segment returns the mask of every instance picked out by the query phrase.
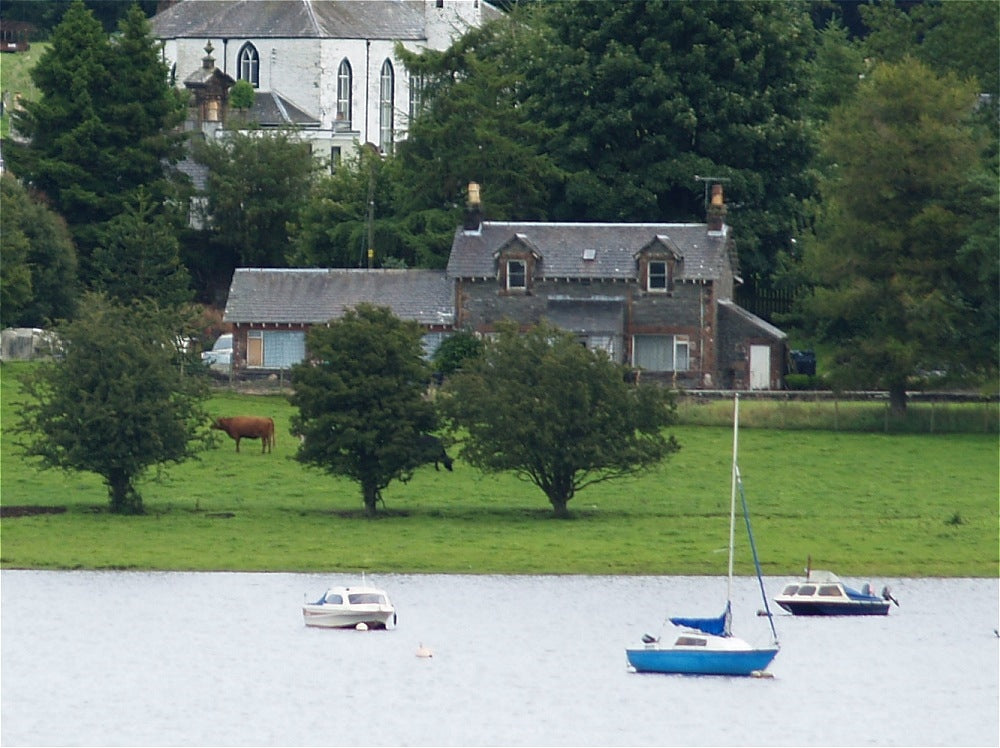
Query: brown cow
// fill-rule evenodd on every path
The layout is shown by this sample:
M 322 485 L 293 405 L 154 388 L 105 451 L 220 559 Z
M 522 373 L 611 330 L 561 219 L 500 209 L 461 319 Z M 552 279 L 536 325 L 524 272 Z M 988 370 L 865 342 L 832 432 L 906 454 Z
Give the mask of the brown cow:
M 272 451 L 275 440 L 275 430 L 273 418 L 250 416 L 236 416 L 238 417 L 219 418 L 215 419 L 212 428 L 224 431 L 236 441 L 236 452 L 238 453 L 241 438 L 262 439 L 262 453 Z

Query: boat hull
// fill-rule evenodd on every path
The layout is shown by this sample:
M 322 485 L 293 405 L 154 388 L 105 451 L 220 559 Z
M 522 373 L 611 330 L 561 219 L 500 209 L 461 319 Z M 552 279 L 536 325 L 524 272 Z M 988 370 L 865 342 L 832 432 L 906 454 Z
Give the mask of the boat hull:
M 643 648 L 643 649 L 626 649 L 627 661 L 637 672 L 675 674 L 750 676 L 766 669 L 778 652 L 777 648 L 719 651 L 703 651 L 676 649 Z
M 850 602 L 840 603 L 817 601 L 798 601 L 775 599 L 776 603 L 784 610 L 794 615 L 803 616 L 882 616 L 888 615 L 889 605 L 888 601 L 861 602 Z
M 366 611 L 350 610 L 329 610 L 331 606 L 315 605 L 308 605 L 303 607 L 304 622 L 306 626 L 329 628 L 355 628 L 360 624 L 364 624 L 371 629 L 384 629 L 388 627 L 389 623 L 395 620 L 393 609 L 379 609 Z

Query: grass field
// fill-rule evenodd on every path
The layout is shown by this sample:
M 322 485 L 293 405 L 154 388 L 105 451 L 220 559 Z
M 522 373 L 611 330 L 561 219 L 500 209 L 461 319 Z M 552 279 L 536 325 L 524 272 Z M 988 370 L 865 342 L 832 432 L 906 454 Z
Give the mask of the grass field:
M 569 503 L 574 518 L 559 522 L 539 490 L 510 476 L 484 476 L 458 458 L 452 473 L 426 466 L 407 484 L 394 483 L 384 493 L 386 505 L 379 519 L 364 519 L 358 486 L 301 465 L 292 458 L 298 443 L 289 433 L 290 406 L 284 396 L 216 393 L 208 405 L 212 415 L 265 414 L 277 419 L 277 445 L 273 454 L 261 454 L 258 441 L 244 442 L 240 455 L 226 436 L 197 460 L 167 469 L 159 480 L 145 479 L 140 486 L 148 514 L 136 518 L 108 515 L 106 491 L 97 476 L 37 470 L 20 458 L 8 427 L 17 417 L 17 364 L 2 367 L 0 422 L 0 491 L 4 508 L 23 505 L 65 507 L 64 513 L 5 518 L 0 521 L 0 564 L 4 568 L 490 573 L 723 574 L 727 536 L 731 427 L 685 424 L 672 429 L 683 449 L 655 471 L 634 479 L 587 488 Z M 741 412 L 740 463 L 765 574 L 797 575 L 811 555 L 813 567 L 831 568 L 844 576 L 998 576 L 998 447 L 996 433 L 897 435 L 754 427 L 758 403 L 746 402 Z M 753 572 L 748 549 L 737 558 L 737 573 Z
M 14 104 L 15 97 L 19 95 L 24 98 L 31 100 L 37 98 L 37 91 L 30 77 L 30 71 L 48 48 L 49 43 L 33 43 L 28 51 L 15 54 L 9 53 L 0 54 L 0 90 L 3 94 L 5 106 L 3 114 L 0 118 L 0 138 L 9 137 L 10 114 L 6 107 Z

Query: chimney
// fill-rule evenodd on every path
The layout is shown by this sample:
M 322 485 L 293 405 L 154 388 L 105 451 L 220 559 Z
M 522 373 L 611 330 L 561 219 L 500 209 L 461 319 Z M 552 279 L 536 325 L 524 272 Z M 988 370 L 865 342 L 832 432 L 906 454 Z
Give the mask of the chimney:
M 481 230 L 482 214 L 480 199 L 480 187 L 478 183 L 470 182 L 468 186 L 468 198 L 466 211 L 463 228 L 466 232 L 473 233 L 477 233 Z
M 707 229 L 710 234 L 724 234 L 725 224 L 726 208 L 723 197 L 723 189 L 721 184 L 713 184 L 711 194 L 711 200 L 707 210 L 706 220 L 707 224 Z

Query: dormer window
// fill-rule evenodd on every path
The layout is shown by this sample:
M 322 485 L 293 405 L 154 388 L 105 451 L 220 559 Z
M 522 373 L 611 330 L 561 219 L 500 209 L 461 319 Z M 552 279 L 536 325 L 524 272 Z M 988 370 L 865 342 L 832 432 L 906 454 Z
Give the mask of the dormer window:
M 648 264 L 648 282 L 647 289 L 652 292 L 666 292 L 669 288 L 669 271 L 668 262 L 661 260 L 651 260 Z
M 522 260 L 508 260 L 506 264 L 507 290 L 525 290 L 527 287 L 527 282 L 526 263 Z

